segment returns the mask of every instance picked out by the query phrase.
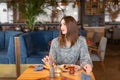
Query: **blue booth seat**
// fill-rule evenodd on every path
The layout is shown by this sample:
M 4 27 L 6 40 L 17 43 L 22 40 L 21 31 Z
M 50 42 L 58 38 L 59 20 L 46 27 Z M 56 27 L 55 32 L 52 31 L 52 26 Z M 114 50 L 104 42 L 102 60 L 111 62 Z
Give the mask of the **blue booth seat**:
M 50 46 L 50 45 L 47 43 L 53 39 L 53 32 L 55 31 L 50 30 L 48 31 L 36 31 L 22 34 L 19 36 L 20 48 L 20 62 L 23 64 L 31 64 L 35 63 L 33 64 L 42 63 L 41 59 L 47 55 L 48 55 Z
M 0 64 L 14 64 L 15 62 L 15 57 L 14 44 L 14 36 L 19 34 L 23 32 L 13 31 L 0 31 Z
M 49 30 L 47 31 L 38 31 L 30 32 L 22 34 L 19 36 L 20 48 L 20 63 L 23 64 L 41 64 L 44 63 L 40 60 L 47 55 L 49 55 L 49 50 L 50 48 L 49 41 L 53 41 L 51 40 L 59 35 L 59 31 L 57 30 Z M 83 35 L 85 34 L 82 34 L 80 31 L 80 35 Z

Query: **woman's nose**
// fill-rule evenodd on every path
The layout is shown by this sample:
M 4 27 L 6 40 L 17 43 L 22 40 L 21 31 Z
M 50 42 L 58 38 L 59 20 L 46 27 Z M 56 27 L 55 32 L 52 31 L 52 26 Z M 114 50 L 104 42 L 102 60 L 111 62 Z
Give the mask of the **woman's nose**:
M 61 29 L 63 29 L 65 27 L 61 25 Z
M 61 26 L 61 30 L 63 27 L 64 26 Z

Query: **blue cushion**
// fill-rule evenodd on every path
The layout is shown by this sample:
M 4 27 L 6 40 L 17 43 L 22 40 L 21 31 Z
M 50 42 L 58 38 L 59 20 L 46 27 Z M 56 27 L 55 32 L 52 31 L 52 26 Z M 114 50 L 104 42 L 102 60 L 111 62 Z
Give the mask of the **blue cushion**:
M 21 35 L 19 36 L 20 48 L 20 56 L 21 58 L 23 57 L 24 58 L 28 56 L 27 54 L 27 50 L 25 41 L 23 35 Z M 21 61 L 22 60 L 24 59 L 21 59 Z
M 2 31 L 0 31 L 0 50 L 4 49 L 5 45 L 5 33 Z
M 0 50 L 0 64 L 8 64 L 9 62 L 9 58 L 8 60 L 9 56 L 7 56 L 7 50 L 3 49 L 5 50 Z
M 7 58 L 0 58 L 0 64 L 9 64 L 9 59 Z
M 2 64 L 6 64 L 10 63 L 8 64 L 12 63 L 11 64 L 15 63 L 15 53 L 14 50 L 15 52 L 14 47 L 14 36 L 23 32 L 13 31 L 9 31 L 1 32 L 0 30 L 0 63 Z
M 33 32 L 31 35 L 34 46 L 34 48 L 38 51 L 48 51 L 49 47 L 48 42 L 52 40 L 52 31 L 39 31 L 37 32 Z
M 28 57 L 26 60 L 26 64 L 43 64 L 43 63 L 41 59 L 41 58 L 32 57 Z
M 28 57 L 38 57 L 42 58 L 46 56 L 47 55 L 49 55 L 49 52 L 43 51 L 45 52 L 42 51 L 38 51 L 40 52 L 34 52 Z
M 26 33 L 24 34 L 23 35 L 23 36 L 25 43 L 28 55 L 29 56 L 33 51 L 34 53 L 34 48 L 32 39 L 30 33 Z
M 42 60 L 41 59 L 45 57 L 47 54 L 48 56 L 48 52 L 36 52 L 32 53 L 29 57 L 26 58 L 26 63 L 29 64 L 43 64 Z
M 26 58 L 28 57 L 24 57 L 20 56 L 20 63 L 22 64 L 26 64 Z
M 5 47 L 7 50 L 9 43 L 10 36 L 11 37 L 13 37 L 13 39 L 15 35 L 22 33 L 23 32 L 17 31 L 5 31 Z
M 53 33 L 53 38 L 55 38 L 59 36 L 59 30 L 54 30 Z
M 10 56 L 7 56 L 7 50 L 5 48 L 4 50 L 0 50 L 0 59 L 1 57 L 4 58 L 5 57 L 6 58 Z

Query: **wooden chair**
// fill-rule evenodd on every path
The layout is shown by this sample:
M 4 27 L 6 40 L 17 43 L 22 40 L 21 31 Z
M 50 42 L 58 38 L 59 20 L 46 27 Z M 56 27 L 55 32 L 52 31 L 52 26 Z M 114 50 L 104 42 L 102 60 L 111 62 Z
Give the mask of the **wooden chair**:
M 97 43 L 98 33 L 99 32 L 94 32 L 92 38 L 93 43 L 96 44 Z
M 92 45 L 97 45 L 98 32 L 93 32 L 93 34 L 91 38 L 86 38 L 87 42 L 89 45 L 90 47 L 90 45 L 94 46 Z
M 119 33 L 120 35 L 120 28 L 113 28 L 113 32 L 112 39 L 113 41 L 119 43 L 120 37 Z
M 90 56 L 93 62 L 94 61 L 101 61 L 101 64 L 104 70 L 105 70 L 104 61 L 105 53 L 107 42 L 107 38 L 106 37 L 102 37 L 99 44 L 98 48 L 96 47 L 89 47 L 90 55 Z

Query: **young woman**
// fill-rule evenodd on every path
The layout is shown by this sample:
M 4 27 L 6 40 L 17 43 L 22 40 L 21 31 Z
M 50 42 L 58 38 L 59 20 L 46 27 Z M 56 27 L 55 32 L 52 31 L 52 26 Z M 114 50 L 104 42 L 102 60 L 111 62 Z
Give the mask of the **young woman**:
M 49 61 L 49 59 L 53 59 L 51 60 L 56 64 L 60 64 L 58 65 L 65 64 L 76 64 L 78 61 L 79 59 L 80 65 L 80 66 L 84 68 L 86 71 L 87 72 L 91 72 L 92 70 L 92 62 L 89 54 L 88 49 L 85 38 L 81 36 L 78 35 L 78 28 L 77 23 L 73 17 L 71 16 L 66 16 L 62 18 L 60 22 L 61 26 L 60 24 L 60 33 L 58 37 L 52 40 L 50 51 L 50 52 L 49 56 L 47 56 L 43 59 L 41 60 L 45 63 Z

